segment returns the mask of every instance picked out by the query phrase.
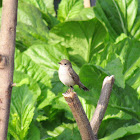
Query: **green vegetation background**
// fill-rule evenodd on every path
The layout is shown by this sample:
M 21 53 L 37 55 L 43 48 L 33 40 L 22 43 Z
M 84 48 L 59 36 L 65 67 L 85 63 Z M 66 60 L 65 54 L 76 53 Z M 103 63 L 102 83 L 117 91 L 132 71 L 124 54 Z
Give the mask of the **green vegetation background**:
M 75 85 L 75 90 L 78 94 L 89 120 L 91 119 L 100 95 L 101 88 L 104 77 L 108 75 L 115 75 L 115 82 L 108 107 L 99 131 L 99 138 L 102 140 L 140 140 L 140 56 L 140 0 L 98 0 L 95 7 L 88 8 L 84 9 L 82 0 L 62 0 L 58 8 L 58 13 L 57 18 L 54 8 L 53 0 L 19 0 L 18 11 L 18 18 L 16 44 L 15 57 L 15 63 L 14 82 L 16 82 L 17 86 L 13 88 L 8 133 L 8 140 L 77 140 L 81 139 L 76 123 L 69 108 L 62 95 L 67 89 L 59 80 L 57 71 L 59 67 L 58 63 L 60 60 L 65 58 L 71 61 L 75 70 L 80 76 L 81 81 L 90 89 L 90 92 L 84 92 Z

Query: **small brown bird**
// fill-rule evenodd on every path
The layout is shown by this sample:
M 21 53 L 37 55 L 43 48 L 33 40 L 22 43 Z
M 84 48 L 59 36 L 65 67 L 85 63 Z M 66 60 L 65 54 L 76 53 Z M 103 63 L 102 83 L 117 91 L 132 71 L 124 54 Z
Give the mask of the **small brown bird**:
M 59 63 L 60 65 L 59 70 L 58 74 L 59 72 L 59 78 L 62 83 L 67 86 L 71 88 L 72 90 L 73 88 L 74 87 L 72 86 L 77 85 L 85 91 L 89 91 L 89 89 L 84 86 L 81 82 L 78 75 L 76 73 L 73 69 L 72 66 L 71 62 L 68 60 L 64 59 Z

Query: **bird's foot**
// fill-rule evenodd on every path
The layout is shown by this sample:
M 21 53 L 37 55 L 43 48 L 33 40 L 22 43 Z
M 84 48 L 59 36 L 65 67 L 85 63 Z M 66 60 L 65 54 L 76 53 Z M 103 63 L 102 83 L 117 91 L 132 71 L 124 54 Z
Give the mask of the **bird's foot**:
M 73 92 L 74 89 L 71 85 L 70 87 L 66 92 L 66 94 L 72 92 Z

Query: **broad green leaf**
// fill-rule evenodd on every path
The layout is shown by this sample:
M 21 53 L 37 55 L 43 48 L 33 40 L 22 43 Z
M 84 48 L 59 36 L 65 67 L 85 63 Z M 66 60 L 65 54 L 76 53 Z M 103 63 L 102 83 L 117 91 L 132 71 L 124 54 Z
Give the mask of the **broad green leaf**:
M 114 140 L 120 138 L 121 138 L 127 135 L 140 134 L 140 125 L 138 122 L 138 124 L 130 126 L 124 127 L 122 127 L 120 128 L 110 135 L 106 137 L 101 139 L 102 140 Z
M 111 38 L 114 40 L 116 37 L 122 33 L 124 33 L 129 36 L 131 37 L 132 36 L 135 38 L 139 39 L 139 28 L 138 30 L 139 18 L 140 14 L 138 6 L 138 0 L 109 0 L 101 1 L 103 0 L 98 0 L 94 9 L 94 10 L 96 17 L 100 19 L 100 21 L 104 23 L 108 31 L 109 31 L 110 37 Z
M 29 58 L 26 54 L 22 53 L 24 54 L 18 56 L 15 60 L 16 64 L 15 62 L 15 67 L 17 71 L 21 71 L 27 74 L 34 79 L 34 81 L 38 82 L 41 89 L 41 96 L 39 98 L 40 105 L 39 106 L 40 109 L 49 104 L 50 102 L 54 97 L 55 96 L 54 93 L 52 93 L 49 89 L 51 86 L 51 80 L 49 74 L 46 73 L 46 71 L 33 61 L 32 61 L 30 57 Z M 26 79 L 24 75 L 24 79 L 20 81 L 21 82 L 17 84 L 19 85 L 26 82 L 26 81 L 30 82 L 29 81 L 27 77 Z M 34 86 L 31 88 L 36 88 L 35 83 Z M 28 84 L 30 83 L 25 83 Z
M 49 135 L 57 138 L 57 140 L 63 140 L 61 139 L 70 140 L 76 139 L 74 140 L 80 140 L 81 139 L 80 134 L 77 129 L 76 124 L 63 124 L 61 125 L 56 128 L 54 129 L 56 130 L 51 131 L 47 131 Z M 48 140 L 47 138 L 46 140 Z
M 124 88 L 125 82 L 124 80 L 127 80 L 126 81 L 130 86 L 135 87 L 134 89 L 138 90 L 138 94 L 139 92 L 138 88 L 139 86 L 139 71 L 140 65 L 139 61 L 140 61 L 139 55 L 140 51 L 139 44 L 140 46 L 140 42 L 129 38 L 123 34 L 117 38 L 115 44 L 110 43 L 110 44 L 105 45 L 104 49 L 98 54 L 96 54 L 92 57 L 91 62 L 93 64 L 99 65 L 99 66 L 103 67 L 108 74 L 114 74 L 115 76 L 116 82 L 118 86 Z M 133 80 L 131 79 L 132 77 L 133 79 Z
M 94 19 L 86 21 L 77 21 L 62 23 L 57 26 L 55 26 L 51 32 L 52 32 L 65 39 L 65 47 L 69 48 L 68 49 L 68 52 L 70 56 L 70 59 L 76 63 L 78 66 L 78 62 L 80 64 L 82 64 L 91 60 L 92 55 L 99 52 L 103 49 L 103 46 L 101 45 L 105 37 L 106 33 L 106 31 L 102 24 L 95 18 Z
M 20 22 L 33 27 L 37 30 L 35 31 L 42 30 L 42 32 L 38 34 L 45 34 L 45 31 L 47 34 L 48 30 L 47 27 L 42 19 L 42 15 L 41 13 L 35 6 L 25 3 L 21 2 L 23 3 L 20 2 L 19 4 L 18 11 L 18 22 Z M 39 18 L 36 18 L 37 17 Z
M 51 104 L 53 99 L 55 98 L 55 94 L 48 89 L 48 90 L 45 91 L 47 92 L 43 91 L 42 90 L 42 94 L 40 98 L 39 99 L 40 101 L 41 99 L 40 104 L 38 104 L 38 109 L 42 109 L 42 108 L 46 107 L 46 106 Z
M 89 8 L 84 8 L 83 1 L 84 0 L 62 0 L 60 4 L 59 5 L 58 14 L 58 18 L 61 22 L 68 21 L 83 21 L 94 18 L 95 16 L 94 12 L 93 11 L 93 7 Z
M 27 3 L 32 4 L 39 9 L 39 10 L 42 14 L 42 21 L 45 21 L 46 25 L 50 28 L 51 28 L 55 25 L 59 23 L 60 22 L 56 19 L 58 18 L 53 17 L 56 15 L 54 9 L 54 1 L 52 0 L 47 1 L 45 0 L 26 0 Z
M 134 134 L 132 135 L 125 136 L 122 138 L 119 139 L 122 140 L 124 139 L 127 140 L 135 140 L 133 139 L 137 140 L 140 140 L 140 134 Z
M 83 8 L 84 8 L 83 3 L 83 1 L 81 0 L 62 0 L 60 4 L 59 3 L 58 15 L 58 19 L 63 22 L 64 21 L 70 20 L 71 19 L 78 15 Z
M 48 44 L 37 44 L 33 46 L 24 53 L 31 58 L 35 63 L 39 65 L 46 70 L 46 72 L 50 74 L 51 77 L 53 73 L 54 75 L 54 71 L 58 70 L 59 65 L 58 64 L 59 61 L 65 58 L 67 58 L 67 53 L 66 49 L 62 46 L 58 44 L 59 45 L 52 45 L 52 46 Z M 47 70 L 50 69 L 49 71 Z
M 105 68 L 110 74 L 115 76 L 115 81 L 119 87 L 120 87 L 124 88 L 125 86 L 125 82 L 123 72 L 123 66 L 119 58 L 117 58 L 113 60 L 107 64 Z
M 111 115 L 109 114 L 104 117 L 103 121 L 109 120 L 110 119 L 114 119 L 115 121 L 116 118 L 122 120 L 120 119 L 125 120 L 131 120 L 132 118 L 132 116 L 128 114 L 127 114 L 124 112 L 120 110 L 117 114 Z M 109 107 L 108 107 L 110 111 L 111 109 L 110 105 Z
M 84 98 L 80 98 L 80 101 L 86 114 L 88 119 L 89 119 L 89 122 L 92 118 L 95 110 L 95 106 L 91 104 L 87 104 L 85 99 Z M 86 94 L 88 94 L 87 92 Z
M 93 7 L 89 7 L 91 8 L 84 8 L 81 10 L 80 10 L 79 14 L 75 15 L 75 17 L 69 19 L 69 21 L 84 21 L 92 19 L 96 16 L 95 15 L 93 11 Z
M 49 1 L 43 0 L 26 0 L 27 3 L 32 4 L 35 6 L 41 11 L 47 14 L 48 12 L 53 15 L 55 15 L 54 7 L 53 2 L 53 0 L 47 0 Z
M 31 77 L 30 79 L 29 75 L 23 73 L 18 71 L 15 71 L 14 74 L 14 78 L 13 79 L 15 84 L 16 82 L 16 87 L 19 87 L 23 85 L 28 85 L 29 90 L 33 92 L 34 94 L 34 100 L 36 100 L 39 96 L 41 94 L 41 90 L 39 86 L 36 82 L 37 81 L 34 81 Z
M 99 89 L 100 92 L 101 89 L 103 80 L 107 74 L 105 73 L 97 67 L 93 65 L 89 64 L 85 64 L 85 66 L 84 64 L 80 71 L 80 74 L 79 74 L 81 78 L 81 81 L 86 84 L 86 85 L 89 89 L 93 88 L 95 89 Z
M 27 137 L 28 140 L 40 140 L 40 131 L 33 122 L 32 124 L 31 122 L 31 124 Z
M 140 57 L 139 59 L 140 47 L 139 49 L 140 42 L 138 41 L 127 38 L 125 38 L 125 39 L 119 42 L 113 46 L 117 49 L 115 51 L 116 53 L 119 57 L 123 65 L 123 71 L 124 77 L 126 81 L 126 83 L 132 87 L 136 90 L 137 90 L 137 93 L 140 93 L 138 90 L 139 84 L 138 84 L 140 80 L 139 72 L 140 68 Z
M 18 48 L 23 50 L 23 47 L 26 48 L 30 47 L 32 44 L 36 44 L 37 39 L 39 39 L 41 43 L 42 42 L 47 42 L 48 40 L 48 27 L 47 27 L 45 22 L 44 22 L 42 13 L 38 10 L 35 6 L 27 4 L 28 3 L 19 2 L 18 11 L 18 19 L 17 28 L 16 32 L 17 32 L 16 40 L 18 43 L 20 47 Z M 39 18 L 36 18 L 37 17 Z
M 23 140 L 27 134 L 28 132 L 29 126 L 33 118 L 35 107 L 35 101 L 36 101 L 34 97 L 34 93 L 30 91 L 26 85 L 23 85 L 20 87 L 13 88 L 12 94 L 11 105 L 10 112 L 9 125 L 8 130 L 11 135 L 16 139 L 19 140 Z
M 106 137 L 104 136 L 109 136 L 117 130 L 123 127 L 132 126 L 138 123 L 132 118 L 126 119 L 124 119 L 127 118 L 128 115 L 124 113 L 124 116 L 126 116 L 125 118 L 117 117 L 114 117 L 113 115 L 109 118 L 105 120 L 103 120 L 100 127 L 99 132 L 98 138 L 100 139 Z
M 65 112 L 65 117 L 73 121 L 74 119 L 71 111 L 69 107 L 62 94 L 61 92 L 58 96 L 57 94 L 57 97 L 52 100 L 52 107 L 55 109 L 64 110 Z

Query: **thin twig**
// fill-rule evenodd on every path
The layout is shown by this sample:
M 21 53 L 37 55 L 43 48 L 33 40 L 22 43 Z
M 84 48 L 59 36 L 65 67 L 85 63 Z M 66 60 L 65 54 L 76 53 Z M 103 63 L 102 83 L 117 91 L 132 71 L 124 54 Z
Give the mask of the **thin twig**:
M 97 137 L 98 131 L 103 118 L 108 105 L 109 100 L 111 93 L 114 82 L 114 75 L 110 76 L 110 77 L 108 76 L 106 77 L 103 82 L 101 93 L 100 98 L 98 102 L 97 106 L 91 121 L 90 123 L 93 131 L 96 137 Z
M 85 113 L 77 95 L 75 92 L 71 92 L 63 94 L 64 97 L 68 104 L 70 108 L 77 123 L 78 127 L 79 128 L 82 139 L 83 140 L 96 140 L 93 133 L 88 119 Z

